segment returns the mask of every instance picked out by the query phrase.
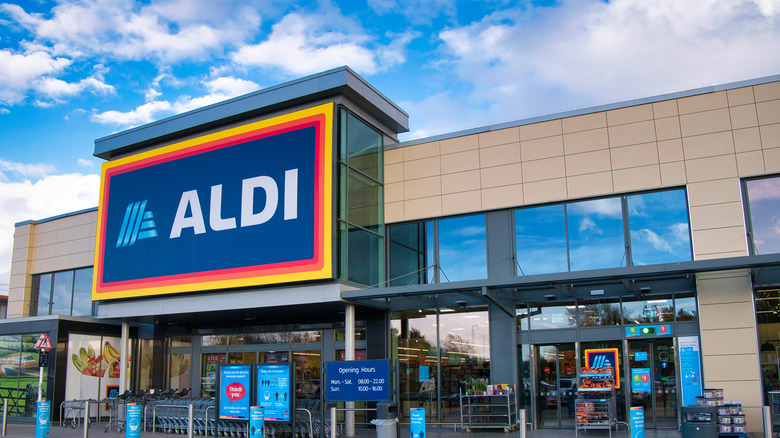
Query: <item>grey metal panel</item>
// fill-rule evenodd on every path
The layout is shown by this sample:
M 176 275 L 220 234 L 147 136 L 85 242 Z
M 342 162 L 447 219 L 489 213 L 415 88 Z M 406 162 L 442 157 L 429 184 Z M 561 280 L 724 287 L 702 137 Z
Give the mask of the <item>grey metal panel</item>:
M 559 329 L 556 330 L 532 331 L 530 335 L 530 344 L 536 344 L 562 343 L 573 342 L 577 337 L 577 329 Z
M 182 296 L 169 296 L 132 301 L 112 302 L 102 302 L 98 309 L 98 318 L 126 318 L 201 312 L 214 312 L 230 310 L 332 302 L 340 301 L 340 286 L 336 282 L 331 284 L 231 292 L 211 292 Z
M 520 344 L 530 344 L 530 335 L 528 331 L 519 331 L 517 335 L 517 343 Z
M 515 273 L 514 265 L 512 240 L 513 238 L 511 215 L 511 210 L 502 210 L 486 213 L 487 237 L 487 242 L 488 278 L 492 279 L 513 277 Z
M 623 336 L 623 326 L 610 326 L 608 327 L 601 327 L 581 328 L 579 331 L 579 341 L 589 341 L 608 340 L 621 339 Z
M 673 334 L 676 336 L 699 336 L 700 331 L 698 322 L 691 321 L 689 322 L 678 322 L 676 325 L 676 333 Z
M 489 307 L 489 320 L 491 363 L 490 373 L 492 382 L 501 383 L 517 384 L 517 371 L 518 367 L 517 360 L 516 324 L 514 318 L 510 317 L 495 305 L 491 304 Z

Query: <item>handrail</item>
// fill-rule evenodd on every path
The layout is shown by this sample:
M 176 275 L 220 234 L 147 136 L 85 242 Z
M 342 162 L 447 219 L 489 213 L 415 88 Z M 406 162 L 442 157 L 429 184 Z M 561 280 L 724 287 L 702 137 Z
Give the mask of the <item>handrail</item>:
M 296 408 L 296 411 L 303 411 L 307 413 L 309 417 L 309 426 L 310 438 L 313 438 L 313 433 L 312 416 L 311 412 L 308 409 L 304 408 Z
M 154 405 L 152 417 L 152 434 L 155 434 L 156 430 L 156 410 L 158 407 L 173 408 L 187 409 L 189 412 L 189 407 L 192 403 L 185 405 L 166 405 L 158 404 Z

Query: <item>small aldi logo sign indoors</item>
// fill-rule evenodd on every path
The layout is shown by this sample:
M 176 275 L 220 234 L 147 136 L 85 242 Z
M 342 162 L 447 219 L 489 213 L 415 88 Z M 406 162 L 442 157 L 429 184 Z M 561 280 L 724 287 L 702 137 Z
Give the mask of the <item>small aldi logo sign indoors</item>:
M 137 297 L 161 294 L 210 290 L 332 278 L 332 170 L 333 104 L 327 104 L 217 132 L 103 164 L 97 230 L 93 300 Z
M 600 368 L 604 369 L 611 368 L 614 378 L 615 384 L 615 388 L 620 388 L 620 372 L 618 352 L 618 348 L 606 348 L 602 349 L 588 349 L 584 350 L 586 368 Z

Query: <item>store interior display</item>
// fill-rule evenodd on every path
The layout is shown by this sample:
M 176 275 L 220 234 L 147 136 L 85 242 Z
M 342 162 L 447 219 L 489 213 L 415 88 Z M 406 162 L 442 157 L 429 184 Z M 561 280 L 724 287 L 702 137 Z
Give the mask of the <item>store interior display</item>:
M 576 412 L 575 435 L 581 430 L 596 429 L 608 429 L 610 438 L 613 425 L 616 420 L 615 381 L 615 373 L 611 366 L 605 367 L 581 367 L 578 379 L 578 390 L 576 402 Z

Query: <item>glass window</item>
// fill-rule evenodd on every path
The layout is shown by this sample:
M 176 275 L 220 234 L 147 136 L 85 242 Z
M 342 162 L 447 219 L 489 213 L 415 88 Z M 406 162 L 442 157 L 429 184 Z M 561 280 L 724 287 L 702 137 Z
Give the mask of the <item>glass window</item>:
M 698 315 L 695 295 L 691 293 L 685 295 L 679 294 L 675 294 L 675 303 L 676 321 L 692 321 L 697 319 Z
M 229 335 L 229 345 L 244 345 L 267 344 L 271 344 L 290 343 L 290 332 L 270 332 L 268 333 L 247 333 L 243 334 Z M 216 344 L 220 346 L 225 344 Z
M 352 167 L 377 180 L 382 181 L 382 168 L 383 164 L 382 143 L 382 136 L 376 131 L 369 126 L 358 119 L 353 115 L 348 113 L 347 118 L 347 143 L 346 148 L 348 164 Z M 342 110 L 342 114 L 346 113 Z
M 348 226 L 347 241 L 348 246 L 347 251 L 347 263 L 348 269 L 347 276 L 348 280 L 365 285 L 377 285 L 381 283 L 383 279 L 383 268 L 384 264 L 383 259 L 383 241 L 382 237 L 359 228 L 352 226 Z
M 620 325 L 620 302 L 616 299 L 604 299 L 602 300 L 585 300 L 579 301 L 577 306 L 579 323 L 579 327 L 593 327 L 615 325 Z
M 168 355 L 169 384 L 168 388 L 191 388 L 191 378 L 190 374 L 191 366 L 190 367 L 191 358 L 190 354 L 183 353 L 181 354 L 172 354 Z M 151 370 L 148 381 L 151 382 Z M 151 362 L 149 363 L 149 367 L 151 368 Z
M 432 258 L 432 238 L 428 247 L 427 226 L 429 222 L 416 222 L 388 227 L 389 247 L 389 286 L 394 286 L 414 284 L 424 284 L 428 282 L 428 274 L 429 258 Z
M 670 190 L 666 191 L 627 196 L 627 202 L 632 258 L 633 266 L 688 261 L 692 260 L 687 204 L 684 190 Z
M 568 304 L 563 304 L 558 303 L 554 304 L 546 304 L 530 307 L 530 327 L 532 330 L 545 329 L 551 329 L 576 327 L 577 315 L 577 309 L 574 303 Z
M 32 316 L 41 315 L 48 315 L 50 310 L 51 292 L 53 274 L 43 274 L 35 277 L 37 277 L 33 282 L 31 309 Z
M 606 198 L 594 200 L 577 202 L 567 204 L 567 211 L 568 233 L 570 253 L 570 271 L 597 269 L 621 267 L 626 265 L 623 231 L 622 210 L 620 198 Z
M 560 204 L 519 210 L 515 210 L 516 266 L 518 275 L 532 275 L 567 271 L 566 224 L 564 206 Z
M 438 225 L 440 282 L 479 279 L 487 278 L 487 260 L 485 216 L 480 214 L 439 220 Z
M 366 331 L 365 327 L 355 327 L 355 341 L 366 340 Z M 336 329 L 335 332 L 335 341 L 340 342 L 345 341 L 345 329 Z
M 192 344 L 192 338 L 188 336 L 184 337 L 169 337 L 168 339 L 169 347 L 190 347 Z
M 291 332 L 291 343 L 302 343 L 321 342 L 321 331 L 302 331 L 298 332 Z
M 527 306 L 524 304 L 517 306 L 516 311 L 516 321 L 518 330 L 528 330 L 529 326 L 529 312 Z
M 752 235 L 751 250 L 752 254 L 767 254 L 780 252 L 780 204 L 780 177 L 767 178 L 746 181 L 749 212 Z
M 71 311 L 74 271 L 62 271 L 54 274 L 52 297 L 51 314 L 56 315 L 69 315 Z
M 227 341 L 227 336 L 223 335 L 206 335 L 201 338 L 201 346 L 219 346 L 226 345 Z
M 347 208 L 347 221 L 352 224 L 356 225 L 376 233 L 381 234 L 383 221 L 383 193 L 382 186 L 375 181 L 362 175 L 342 165 L 342 175 L 345 171 L 348 177 L 346 186 L 348 191 L 346 198 Z
M 671 296 L 667 297 L 661 296 L 646 299 L 641 297 L 628 299 L 624 299 L 622 307 L 624 324 L 639 324 L 663 322 L 672 322 L 674 319 L 674 304 Z
M 763 386 L 764 405 L 770 405 L 771 401 L 769 391 L 780 391 L 780 360 L 780 340 L 778 334 L 778 327 L 780 327 L 780 290 L 757 290 L 755 294 L 755 304 L 760 350 L 760 357 Z
M 93 307 L 91 299 L 91 293 L 93 274 L 93 268 L 88 268 L 84 269 L 75 270 L 74 276 L 75 276 L 73 284 L 73 301 L 72 316 L 89 316 L 93 314 Z

